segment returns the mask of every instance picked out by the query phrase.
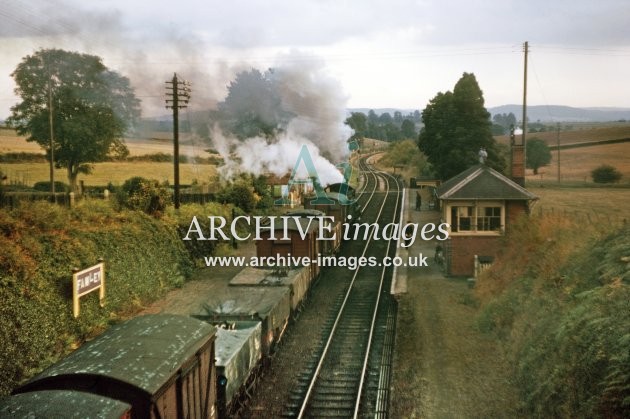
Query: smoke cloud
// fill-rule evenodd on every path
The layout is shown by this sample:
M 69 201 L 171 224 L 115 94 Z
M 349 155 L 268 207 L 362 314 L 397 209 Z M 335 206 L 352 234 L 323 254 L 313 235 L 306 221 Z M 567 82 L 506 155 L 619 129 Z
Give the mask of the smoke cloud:
M 307 146 L 321 182 L 324 185 L 343 181 L 343 176 L 332 162 L 342 162 L 348 153 L 347 139 L 351 134 L 348 128 L 343 124 L 347 99 L 338 81 L 326 74 L 323 63 L 293 51 L 291 54 L 279 57 L 278 63 L 270 73 L 272 92 L 268 93 L 273 100 L 253 101 L 249 111 L 256 113 L 264 122 L 276 121 L 275 134 L 269 138 L 257 136 L 240 140 L 219 130 L 218 125 L 214 126 L 212 137 L 215 148 L 227 162 L 220 170 L 221 175 L 228 179 L 243 172 L 259 175 L 269 173 L 282 176 L 293 170 L 303 145 Z M 243 97 L 248 96 L 241 92 L 232 92 L 234 96 Z M 305 170 L 297 175 L 303 178 L 308 178 Z M 232 85 L 231 89 L 240 89 L 240 86 Z
M 338 169 L 328 160 L 321 155 L 319 148 L 308 139 L 292 133 L 288 131 L 281 134 L 271 142 L 267 138 L 257 137 L 240 140 L 235 137 L 226 136 L 217 129 L 214 134 L 213 139 L 216 149 L 224 157 L 225 165 L 219 168 L 220 175 L 226 179 L 230 179 L 241 173 L 249 173 L 260 175 L 272 173 L 277 176 L 283 176 L 293 170 L 298 159 L 303 145 L 307 146 L 321 184 L 326 185 L 343 181 L 343 177 Z M 300 179 L 308 179 L 309 175 L 303 163 L 297 169 L 296 177 Z
M 175 28 L 155 23 L 161 29 L 148 34 L 131 27 L 119 12 L 105 6 L 89 8 L 67 0 L 34 0 L 28 4 L 15 0 L 8 0 L 4 13 L 9 24 L 0 26 L 0 38 L 11 38 L 12 51 L 0 52 L 3 62 L 13 62 L 11 70 L 18 64 L 19 59 L 41 48 L 60 48 L 100 56 L 107 67 L 130 79 L 131 84 L 142 103 L 143 116 L 168 117 L 169 112 L 165 107 L 166 81 L 171 79 L 174 72 L 192 83 L 192 94 L 188 109 L 180 113 L 182 118 L 199 118 L 200 113 L 216 108 L 225 97 L 236 74 L 253 66 L 233 56 L 225 56 L 220 47 L 213 46 L 184 28 Z M 252 109 L 257 117 L 268 120 L 273 128 L 274 135 L 237 139 L 215 128 L 212 134 L 214 145 L 227 163 L 220 171 L 227 179 L 242 171 L 256 174 L 273 173 L 280 176 L 292 170 L 303 144 L 307 144 L 322 183 L 339 182 L 342 178 L 332 162 L 343 161 L 348 151 L 346 140 L 351 134 L 343 124 L 347 99 L 339 82 L 326 73 L 323 61 L 295 51 L 277 57 L 270 76 L 273 101 L 267 101 L 253 89 L 249 89 L 247 102 L 260 97 L 258 109 Z

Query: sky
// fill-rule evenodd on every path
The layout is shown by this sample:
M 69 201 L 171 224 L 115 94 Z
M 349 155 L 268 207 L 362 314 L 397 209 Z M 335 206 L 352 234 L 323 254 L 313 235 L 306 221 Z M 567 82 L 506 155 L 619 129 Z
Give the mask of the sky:
M 3 0 L 0 9 L 0 119 L 4 119 L 18 100 L 13 94 L 14 84 L 10 75 L 22 58 L 42 48 L 59 48 L 99 55 L 106 66 L 129 78 L 143 104 L 144 116 L 155 116 L 169 113 L 164 107 L 165 82 L 175 73 L 192 82 L 191 109 L 208 109 L 225 98 L 230 80 L 241 70 L 303 66 L 337 83 L 340 100 L 346 100 L 346 107 L 421 109 L 439 92 L 450 91 L 464 72 L 474 73 L 483 92 L 486 107 L 523 103 L 523 42 L 529 41 L 528 100 L 529 105 L 564 105 L 578 107 L 630 107 L 630 3 L 626 0 L 539 0 L 520 1 L 420 0 L 183 0 L 175 1 L 153 0 Z

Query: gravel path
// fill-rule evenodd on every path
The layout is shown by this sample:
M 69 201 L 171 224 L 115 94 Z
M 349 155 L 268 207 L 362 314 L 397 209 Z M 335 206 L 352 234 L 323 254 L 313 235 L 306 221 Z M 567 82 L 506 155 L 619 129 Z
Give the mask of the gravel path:
M 475 326 L 475 319 L 479 311 L 466 280 L 445 278 L 432 259 L 436 243 L 417 240 L 411 248 L 410 254 L 422 253 L 430 256 L 427 267 L 406 269 L 407 292 L 399 297 L 396 349 L 390 414 L 391 418 L 471 418 L 486 417 L 499 418 L 518 417 L 516 390 L 509 380 L 509 368 L 495 339 L 478 331 Z M 408 211 L 406 217 L 415 223 L 439 222 L 439 215 L 436 211 Z

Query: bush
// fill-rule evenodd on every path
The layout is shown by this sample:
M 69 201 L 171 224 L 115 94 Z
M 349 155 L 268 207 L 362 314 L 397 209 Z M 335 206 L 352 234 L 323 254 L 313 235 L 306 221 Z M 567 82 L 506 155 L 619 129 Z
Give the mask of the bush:
M 591 175 L 595 183 L 616 183 L 621 179 L 622 175 L 617 169 L 612 166 L 604 164 L 591 171 Z
M 37 191 L 47 192 L 51 192 L 51 185 L 50 181 L 40 181 L 33 184 L 33 189 Z M 60 181 L 54 181 L 55 188 L 55 192 L 69 192 L 70 188 L 68 184 Z
M 232 204 L 240 208 L 247 213 L 251 212 L 256 206 L 257 202 L 253 187 L 250 182 L 246 181 L 246 179 L 240 179 L 236 182 L 226 186 L 217 194 L 217 198 L 220 202 Z
M 46 155 L 41 153 L 19 152 L 11 152 L 0 154 L 0 163 L 34 163 L 47 162 Z
M 117 202 L 120 207 L 125 207 L 130 209 L 139 210 L 159 218 L 164 212 L 166 208 L 172 201 L 171 191 L 168 189 L 166 184 L 161 184 L 156 180 L 152 180 L 139 177 L 133 177 L 124 182 L 120 190 L 116 191 L 115 195 Z

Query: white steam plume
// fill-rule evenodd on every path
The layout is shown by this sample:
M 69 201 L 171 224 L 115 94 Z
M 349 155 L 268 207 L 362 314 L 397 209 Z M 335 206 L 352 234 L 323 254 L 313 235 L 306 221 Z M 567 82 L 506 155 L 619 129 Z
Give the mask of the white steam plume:
M 321 155 L 319 150 L 309 139 L 292 135 L 288 133 L 282 133 L 271 144 L 267 139 L 260 137 L 255 137 L 244 140 L 226 136 L 216 130 L 213 134 L 213 141 L 216 149 L 225 160 L 226 164 L 218 169 L 222 177 L 229 179 L 243 172 L 259 175 L 271 173 L 279 177 L 292 172 L 298 159 L 303 145 L 307 146 L 321 184 L 326 185 L 343 181 L 343 177 L 340 171 L 329 161 Z M 303 162 L 298 169 L 296 177 L 300 179 L 308 179 L 309 175 Z
M 343 176 L 331 161 L 342 162 L 348 153 L 347 138 L 352 134 L 343 123 L 345 115 L 346 98 L 339 82 L 326 74 L 322 63 L 294 52 L 279 59 L 279 64 L 273 69 L 272 78 L 280 98 L 278 113 L 287 112 L 294 115 L 286 127 L 278 127 L 278 134 L 272 139 L 257 137 L 241 140 L 227 136 L 215 126 L 212 135 L 215 148 L 227 163 L 219 171 L 224 178 L 231 178 L 239 173 L 245 172 L 259 175 L 269 173 L 282 176 L 292 171 L 297 161 L 303 145 L 307 146 L 322 185 L 343 181 Z M 297 174 L 304 178 L 308 177 L 305 171 Z

